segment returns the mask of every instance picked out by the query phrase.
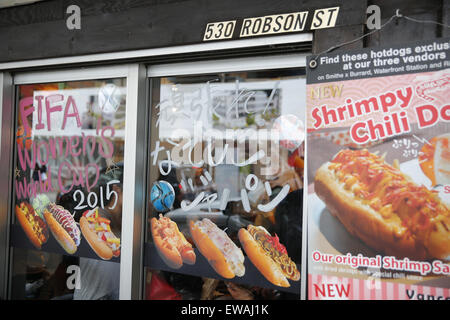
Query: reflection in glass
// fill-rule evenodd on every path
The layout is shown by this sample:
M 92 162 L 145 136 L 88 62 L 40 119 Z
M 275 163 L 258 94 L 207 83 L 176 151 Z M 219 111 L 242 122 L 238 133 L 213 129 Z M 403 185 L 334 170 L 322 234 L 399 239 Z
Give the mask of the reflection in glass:
M 126 82 L 124 78 L 97 81 L 80 81 L 24 85 L 18 86 L 17 118 L 14 177 L 14 217 L 11 229 L 11 240 L 13 248 L 12 299 L 106 299 L 118 299 L 122 199 Z M 103 251 L 112 251 L 115 255 L 101 256 L 98 243 L 103 243 Z M 86 220 L 85 226 L 80 222 Z
M 171 267 L 160 246 L 154 242 L 155 236 L 149 227 L 146 257 L 149 279 L 158 278 L 180 295 L 175 297 L 188 299 L 245 298 L 266 298 L 297 297 L 300 293 L 299 272 L 288 282 L 288 288 L 275 285 L 262 275 L 250 260 L 238 235 L 239 230 L 250 225 L 264 227 L 268 233 L 258 241 L 281 260 L 291 259 L 290 266 L 300 268 L 304 144 L 305 80 L 300 75 L 302 70 L 293 70 L 283 76 L 275 72 L 247 72 L 161 78 L 152 78 L 153 98 L 154 103 L 151 122 L 149 170 L 149 190 L 153 190 L 164 182 L 171 184 L 174 194 L 174 199 L 169 208 L 160 206 L 155 195 L 149 196 L 149 217 L 163 216 L 171 219 L 195 249 L 197 260 L 193 266 L 184 265 L 178 269 Z M 198 224 L 204 217 L 226 233 L 223 237 L 217 235 L 223 232 L 211 232 L 211 239 L 220 246 L 233 247 L 225 244 L 230 239 L 245 256 L 245 271 L 234 275 L 221 272 L 208 258 L 193 230 L 191 221 Z M 147 298 L 154 299 L 151 282 L 147 289 Z M 229 279 L 222 282 L 222 276 Z

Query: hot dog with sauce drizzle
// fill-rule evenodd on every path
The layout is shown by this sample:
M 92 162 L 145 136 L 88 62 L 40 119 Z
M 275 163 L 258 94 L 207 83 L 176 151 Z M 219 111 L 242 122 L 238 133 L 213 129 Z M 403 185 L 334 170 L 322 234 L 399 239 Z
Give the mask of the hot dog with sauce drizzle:
M 325 203 L 331 214 L 337 217 L 350 233 L 358 237 L 369 246 L 388 255 L 413 258 L 422 260 L 436 258 L 450 260 L 450 209 L 439 197 L 436 192 L 414 182 L 398 169 L 386 163 L 383 158 L 366 150 L 352 150 L 346 149 L 339 152 L 331 161 L 324 164 L 317 170 L 314 182 L 315 192 Z
M 44 209 L 44 217 L 53 235 L 58 242 L 64 249 L 67 253 L 72 254 L 76 252 L 81 240 L 80 235 L 80 231 L 73 218 L 69 211 L 68 211 L 61 206 L 57 205 L 54 203 L 50 203 L 46 209 Z

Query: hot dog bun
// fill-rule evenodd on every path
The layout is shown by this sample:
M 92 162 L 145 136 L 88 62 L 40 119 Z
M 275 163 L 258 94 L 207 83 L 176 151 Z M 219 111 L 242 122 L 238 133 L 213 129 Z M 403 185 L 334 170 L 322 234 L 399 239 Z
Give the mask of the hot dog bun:
M 186 247 L 183 248 L 181 252 L 181 256 L 183 260 L 183 262 L 188 264 L 191 265 L 195 264 L 196 258 L 196 257 L 195 253 L 193 249 L 186 246 Z
M 197 259 L 191 244 L 185 239 L 184 235 L 180 232 L 176 223 L 160 214 L 159 220 L 155 217 L 151 219 L 151 231 L 155 246 L 160 256 L 168 266 L 175 269 L 179 269 L 185 263 L 193 265 Z
M 196 221 L 190 220 L 190 229 L 191 235 L 198 249 L 207 260 L 216 272 L 224 278 L 230 279 L 236 276 L 243 276 L 245 273 L 245 268 L 243 263 L 245 259 L 242 252 L 232 241 L 223 230 L 219 229 L 213 222 L 206 218 L 202 220 Z
M 44 215 L 45 219 L 53 235 L 57 241 L 63 248 L 66 252 L 70 254 L 74 254 L 77 250 L 77 245 L 69 234 L 47 209 L 44 209 Z
M 280 267 L 271 257 L 267 255 L 262 247 L 255 241 L 253 237 L 245 228 L 241 228 L 238 233 L 239 239 L 247 255 L 252 262 L 265 278 L 272 283 L 277 286 L 284 287 L 289 287 L 290 285 L 287 279 L 284 275 Z
M 41 249 L 43 243 L 45 243 L 48 239 L 49 234 L 48 231 L 47 226 L 42 218 L 35 212 L 33 208 L 28 202 L 23 202 L 15 206 L 15 213 L 18 220 L 25 233 L 35 248 Z
M 85 211 L 80 219 L 80 226 L 82 226 L 82 232 L 92 249 L 96 252 L 99 257 L 105 260 L 110 260 L 113 256 L 117 258 L 120 254 L 120 239 L 113 233 L 110 225 L 111 221 L 99 214 L 99 208 L 97 207 L 93 209 Z
M 80 219 L 80 225 L 81 231 L 84 237 L 90 246 L 97 255 L 101 258 L 105 260 L 110 260 L 113 256 L 113 252 L 111 248 L 102 240 L 98 239 L 97 234 L 88 226 L 90 225 L 87 219 L 83 215 Z
M 37 249 L 41 249 L 42 245 L 42 244 L 38 237 L 35 233 L 30 223 L 29 223 L 25 217 L 25 215 L 21 212 L 20 208 L 16 204 L 15 210 L 16 216 L 25 233 L 35 248 L 36 247 Z
M 422 186 L 418 186 L 397 169 L 385 163 L 383 159 L 365 150 L 352 151 L 348 150 L 343 150 L 330 162 L 323 164 L 316 173 L 314 186 L 316 194 L 324 201 L 330 213 L 336 217 L 350 233 L 356 236 L 372 248 L 385 254 L 418 259 L 429 259 L 433 258 L 446 259 L 450 258 L 450 210 L 439 198 L 436 194 Z

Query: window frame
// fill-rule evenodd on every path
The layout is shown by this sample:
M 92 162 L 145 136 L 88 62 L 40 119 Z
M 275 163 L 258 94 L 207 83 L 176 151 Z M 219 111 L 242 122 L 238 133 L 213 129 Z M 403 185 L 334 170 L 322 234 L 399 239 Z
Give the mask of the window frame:
M 191 62 L 147 65 L 147 76 L 149 80 L 149 101 L 151 101 L 152 94 L 151 90 L 152 86 L 152 78 L 156 78 L 172 76 L 195 75 L 222 72 L 256 71 L 298 68 L 306 68 L 306 57 L 312 53 L 302 53 L 279 55 L 256 56 L 241 58 L 237 58 L 214 60 L 206 60 Z M 307 223 L 306 204 L 307 192 L 303 192 L 303 204 L 302 213 L 303 217 L 302 226 L 302 244 L 301 259 L 300 300 L 306 299 L 307 251 Z M 153 110 L 151 109 L 148 123 L 149 137 L 151 133 L 150 124 Z M 307 154 L 305 151 L 305 159 L 304 172 L 307 172 Z M 304 175 L 304 187 L 308 186 L 307 175 Z M 305 150 L 307 150 L 307 142 L 305 139 Z M 150 159 L 150 151 L 147 158 Z M 150 104 L 148 109 L 153 108 Z M 305 120 L 306 118 L 306 108 L 305 110 Z
M 120 274 L 120 293 L 119 298 L 122 300 L 139 299 L 141 295 L 140 286 L 142 275 L 136 267 L 140 264 L 141 254 L 142 219 L 144 211 L 144 205 L 140 178 L 141 166 L 145 164 L 142 158 L 143 154 L 138 149 L 138 140 L 147 139 L 145 135 L 138 135 L 138 133 L 145 132 L 144 122 L 140 120 L 145 109 L 146 94 L 145 89 L 145 65 L 135 63 L 112 66 L 106 66 L 76 69 L 63 69 L 52 71 L 19 72 L 11 78 L 11 90 L 15 91 L 16 86 L 26 84 L 90 80 L 116 78 L 126 78 L 126 95 L 125 136 L 124 169 L 123 188 L 128 191 L 127 200 L 123 202 Z M 9 137 L 2 137 L 2 151 L 4 150 L 8 153 L 0 159 L 2 170 L 7 171 L 8 178 L 0 182 L 0 188 L 7 190 L 8 196 L 3 195 L 2 201 L 7 201 L 6 212 L 1 214 L 2 220 L 6 217 L 7 223 L 0 225 L 3 231 L 9 232 L 11 217 L 13 211 L 12 206 L 13 177 L 11 172 L 14 150 L 11 146 L 14 140 L 13 134 L 15 125 L 16 103 L 11 103 L 1 110 L 3 115 L 1 127 L 8 126 L 10 132 Z M 11 296 L 11 280 L 9 275 L 11 267 L 13 250 L 7 242 L 6 248 L 9 256 L 9 264 L 3 272 L 7 289 L 6 298 Z
M 123 221 L 122 233 L 123 257 L 127 257 L 127 264 L 121 264 L 121 276 L 120 299 L 143 299 L 145 278 L 143 266 L 146 206 L 146 198 L 147 176 L 141 172 L 147 172 L 147 148 L 137 148 L 150 142 L 148 120 L 151 116 L 151 110 L 147 107 L 151 97 L 148 73 L 156 69 L 165 70 L 166 67 L 176 67 L 179 63 L 167 64 L 151 64 L 151 60 L 163 61 L 175 56 L 186 57 L 198 53 L 204 53 L 208 56 L 223 50 L 228 50 L 232 53 L 249 48 L 256 50 L 270 46 L 313 42 L 313 33 L 293 34 L 228 41 L 222 41 L 157 48 L 62 57 L 0 63 L 0 168 L 1 176 L 6 178 L 0 180 L 0 261 L 5 261 L 0 267 L 0 299 L 8 299 L 10 295 L 10 275 L 12 250 L 9 241 L 10 218 L 12 213 L 12 191 L 13 179 L 12 168 L 14 151 L 12 147 L 14 140 L 13 129 L 15 125 L 15 85 L 30 83 L 98 79 L 112 77 L 127 77 L 127 110 L 133 108 L 133 117 L 127 117 L 126 143 L 133 150 L 128 157 L 134 155 L 135 161 L 128 159 L 130 174 L 124 183 L 133 187 L 133 205 L 127 205 L 126 211 L 130 212 Z M 208 63 L 205 59 L 190 63 L 206 65 L 216 61 L 245 62 L 246 69 L 250 71 L 248 63 L 255 59 L 279 59 L 277 68 L 305 67 L 306 57 L 310 52 L 299 54 L 267 55 L 263 57 L 254 55 L 247 58 L 214 60 Z M 306 275 L 306 244 L 302 249 L 302 275 Z M 306 298 L 306 279 L 302 276 L 301 290 L 301 300 Z M 303 243 L 306 243 L 306 232 L 303 232 Z M 261 65 L 252 70 L 264 68 L 267 66 Z M 306 214 L 303 223 L 303 231 L 306 224 Z

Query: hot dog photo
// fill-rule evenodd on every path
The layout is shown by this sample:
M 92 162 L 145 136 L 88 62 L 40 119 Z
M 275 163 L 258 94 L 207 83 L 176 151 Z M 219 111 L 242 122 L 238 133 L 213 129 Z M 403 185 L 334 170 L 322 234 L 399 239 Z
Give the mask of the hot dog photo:
M 300 278 L 300 273 L 296 265 L 289 257 L 285 246 L 280 243 L 278 236 L 272 236 L 263 226 L 258 226 L 248 225 L 247 228 L 240 229 L 238 235 L 240 241 L 247 255 L 251 261 L 267 280 L 277 286 L 286 287 L 290 287 L 289 280 L 294 281 L 298 281 Z
M 110 227 L 111 221 L 107 218 L 100 216 L 98 207 L 93 209 L 85 211 L 80 219 L 80 224 L 81 232 L 91 248 L 102 260 L 110 260 L 111 258 L 120 256 L 120 239 L 113 232 Z
M 147 222 L 144 261 L 150 285 L 159 276 L 177 291 L 181 282 L 188 282 L 189 289 L 179 292 L 186 299 L 195 298 L 208 300 L 223 299 L 299 299 L 302 283 L 301 268 L 306 237 L 303 224 L 305 149 L 305 108 L 296 97 L 300 94 L 298 87 L 304 79 L 294 79 L 286 75 L 279 78 L 272 78 L 261 72 L 255 79 L 249 74 L 230 73 L 204 76 L 163 78 L 159 92 L 154 98 L 165 110 L 155 116 L 155 123 L 150 129 L 152 138 L 147 149 L 152 150 L 147 165 L 150 170 L 147 176 L 146 194 Z M 175 94 L 180 108 L 166 107 L 165 103 Z M 214 91 L 209 92 L 209 83 L 213 84 Z M 214 110 L 206 102 L 213 101 Z M 151 297 L 158 295 L 150 289 Z
M 389 72 L 384 76 L 368 76 L 357 79 L 350 77 L 341 81 L 320 81 L 310 78 L 307 114 L 308 118 L 308 145 L 311 151 L 308 155 L 308 261 L 309 293 L 313 299 L 326 299 L 326 294 L 318 289 L 333 279 L 352 288 L 348 293 L 357 299 L 368 299 L 378 294 L 382 296 L 388 292 L 386 285 L 392 286 L 400 299 L 407 298 L 403 285 L 415 285 L 420 292 L 449 287 L 448 278 L 450 274 L 450 135 L 450 127 L 447 117 L 449 89 L 441 82 L 449 77 L 448 69 L 434 71 L 398 74 Z M 324 96 L 322 89 L 339 90 L 339 94 Z M 379 289 L 369 288 L 369 281 L 377 281 L 380 285 Z M 359 282 L 369 290 L 357 292 L 355 288 Z M 319 71 L 326 74 L 327 66 Z
M 218 274 L 224 278 L 231 279 L 235 277 L 241 277 L 245 275 L 244 256 L 242 250 L 231 240 L 227 234 L 208 218 L 203 218 L 202 220 L 190 221 L 190 231 L 196 246 L 212 267 Z
M 151 231 L 154 242 L 160 256 L 168 266 L 175 269 L 179 269 L 183 264 L 187 264 L 191 265 L 195 264 L 196 256 L 192 246 L 186 239 L 184 235 L 180 232 L 176 223 L 169 218 L 165 217 L 161 213 L 158 218 L 151 218 Z
M 274 237 L 262 226 L 247 225 L 247 227 L 239 229 L 237 233 L 237 241 L 233 241 L 228 234 L 208 218 L 198 219 L 191 219 L 188 224 L 189 230 L 186 236 L 180 231 L 177 224 L 168 217 L 159 213 L 159 217 L 154 217 L 150 219 L 151 232 L 154 244 L 159 256 L 170 269 L 176 270 L 187 265 L 195 266 L 198 254 L 202 255 L 218 276 L 228 279 L 245 276 L 246 270 L 245 263 L 251 263 L 266 280 L 278 287 L 291 287 L 290 281 L 300 281 L 300 273 L 295 262 L 289 256 L 285 246 L 280 243 L 280 239 L 275 233 Z M 187 236 L 191 241 L 186 240 Z
M 331 161 L 324 164 L 317 170 L 314 181 L 315 192 L 326 205 L 331 214 L 339 219 L 346 229 L 376 251 L 388 255 L 413 258 L 422 260 L 435 258 L 446 260 L 450 260 L 450 207 L 440 199 L 436 193 L 422 185 L 418 185 L 398 169 L 386 163 L 384 159 L 366 150 L 351 150 L 347 149 L 339 152 Z
M 13 233 L 14 242 L 18 245 L 28 247 L 28 244 L 24 242 L 24 234 L 35 249 L 51 252 L 58 252 L 62 254 L 86 257 L 90 259 L 111 260 L 118 261 L 121 252 L 120 225 L 111 213 L 115 211 L 121 213 L 121 190 L 113 185 L 112 189 L 108 184 L 111 178 L 107 177 L 99 181 L 99 194 L 103 192 L 104 185 L 108 186 L 111 195 L 110 199 L 102 200 L 102 206 L 107 207 L 109 211 L 99 206 L 86 210 L 79 210 L 72 200 L 80 196 L 85 197 L 81 187 L 72 188 L 71 192 L 58 195 L 55 202 L 51 201 L 52 195 L 44 193 L 37 194 L 27 201 L 22 201 L 15 205 L 15 216 L 18 224 L 23 233 Z M 119 180 L 113 180 L 114 183 L 119 183 Z M 85 204 L 84 208 L 89 207 Z
M 74 254 L 79 246 L 81 238 L 80 230 L 73 217 L 68 211 L 61 206 L 50 202 L 47 196 L 41 194 L 32 200 L 32 205 L 27 202 L 21 202 L 20 205 L 16 205 L 15 214 L 23 230 L 26 234 L 33 245 L 38 249 L 42 249 L 42 246 L 49 240 L 50 233 L 67 254 Z
M 57 205 L 51 202 L 44 210 L 44 216 L 54 237 L 58 242 L 64 249 L 68 254 L 73 254 L 76 252 L 81 240 L 81 236 L 79 228 L 76 223 L 70 212 L 65 209 L 61 206 Z
M 43 244 L 47 242 L 49 235 L 48 227 L 45 221 L 43 216 L 37 214 L 33 207 L 27 202 L 22 202 L 15 207 L 15 214 L 23 230 L 28 238 L 36 249 L 41 249 Z

